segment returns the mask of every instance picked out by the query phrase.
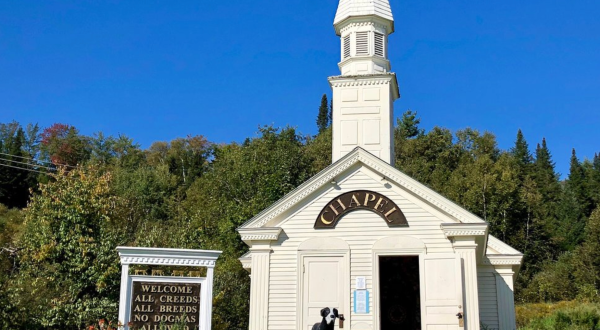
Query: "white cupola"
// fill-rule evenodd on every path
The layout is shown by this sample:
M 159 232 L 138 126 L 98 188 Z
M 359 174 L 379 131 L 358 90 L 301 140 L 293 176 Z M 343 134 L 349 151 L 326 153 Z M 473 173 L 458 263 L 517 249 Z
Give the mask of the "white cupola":
M 387 54 L 387 43 L 388 35 L 394 32 L 394 26 L 393 17 L 388 0 L 340 0 L 334 23 L 336 34 L 341 37 L 341 61 L 339 65 L 342 75 L 350 75 L 384 73 L 391 70 Z
M 333 140 L 332 161 L 336 161 L 357 147 L 363 148 L 376 156 L 393 165 L 394 161 L 393 112 L 393 102 L 400 97 L 396 75 L 390 72 L 391 66 L 388 57 L 388 36 L 394 32 L 394 22 L 389 0 L 340 0 L 334 23 L 335 32 L 341 39 L 341 62 L 338 64 L 342 75 L 328 78 L 333 91 L 333 116 L 332 120 Z

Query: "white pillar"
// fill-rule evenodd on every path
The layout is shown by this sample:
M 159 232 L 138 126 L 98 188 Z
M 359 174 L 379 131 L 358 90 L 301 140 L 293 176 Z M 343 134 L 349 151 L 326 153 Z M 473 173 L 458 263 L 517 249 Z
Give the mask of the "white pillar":
M 514 274 L 512 266 L 495 266 L 496 272 L 496 278 L 497 298 L 498 308 L 499 324 L 500 330 L 516 330 L 516 323 L 514 297 L 513 278 Z
M 121 279 L 120 290 L 120 302 L 119 307 L 118 322 L 122 323 L 124 327 L 123 330 L 128 330 L 127 322 L 129 322 L 127 312 L 127 306 L 126 302 L 130 302 L 130 299 L 127 298 L 130 294 L 129 281 L 129 264 L 123 264 L 122 267 Z
M 272 251 L 268 245 L 258 248 L 252 248 L 252 269 L 250 297 L 250 319 L 249 330 L 268 330 L 268 314 L 269 292 L 270 260 L 270 255 Z
M 480 330 L 479 304 L 478 289 L 477 266 L 477 259 L 476 257 L 477 245 L 473 236 L 467 237 L 454 237 L 454 246 L 455 250 L 460 256 L 462 260 L 464 283 L 464 295 L 463 299 L 464 303 L 463 309 L 465 313 L 465 320 L 466 330 Z
M 207 272 L 205 285 L 204 289 L 206 293 L 207 302 L 201 306 L 205 309 L 202 312 L 203 315 L 205 315 L 204 320 L 204 330 L 211 330 L 212 324 L 211 322 L 212 318 L 212 307 L 213 289 L 214 267 L 215 266 L 207 267 Z

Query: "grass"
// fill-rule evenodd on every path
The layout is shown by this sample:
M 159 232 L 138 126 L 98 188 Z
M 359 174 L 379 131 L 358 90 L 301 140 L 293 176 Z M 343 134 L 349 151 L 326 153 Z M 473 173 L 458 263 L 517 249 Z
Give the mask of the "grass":
M 516 307 L 517 313 L 517 325 L 519 330 L 600 330 L 600 304 L 596 303 L 585 303 L 574 301 L 562 302 L 551 304 L 545 303 L 520 305 Z

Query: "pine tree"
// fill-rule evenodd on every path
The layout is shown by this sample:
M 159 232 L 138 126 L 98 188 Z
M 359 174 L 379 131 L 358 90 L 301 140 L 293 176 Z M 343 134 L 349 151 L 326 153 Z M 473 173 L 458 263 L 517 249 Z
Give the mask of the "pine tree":
M 541 201 L 538 208 L 535 211 L 535 216 L 540 219 L 540 226 L 544 227 L 549 236 L 558 237 L 565 234 L 560 232 L 558 220 L 558 206 L 561 202 L 562 190 L 559 180 L 559 176 L 555 171 L 555 164 L 547 145 L 545 137 L 540 144 L 537 145 L 532 172 L 532 177 L 539 192 Z M 559 244 L 560 239 L 558 239 L 555 245 Z
M 417 113 L 410 110 L 404 112 L 402 118 L 397 120 L 396 134 L 402 139 L 407 139 L 414 138 L 420 135 L 424 134 L 424 130 L 418 128 L 419 123 L 420 125 L 420 118 L 417 117 Z
M 588 183 L 590 187 L 590 196 L 593 203 L 593 209 L 600 207 L 600 155 L 596 154 L 595 155 L 592 161 L 589 165 L 589 168 L 586 169 L 587 173 L 586 175 L 588 178 Z
M 333 97 L 330 101 L 329 108 L 329 113 L 328 115 L 329 117 L 329 121 L 330 127 L 333 122 Z
M 589 184 L 587 180 L 586 173 L 584 168 L 577 157 L 575 149 L 573 149 L 570 164 L 570 171 L 567 183 L 567 188 L 572 191 L 579 204 L 581 209 L 586 217 L 591 214 L 592 208 L 591 197 L 589 193 Z
M 28 178 L 28 171 L 17 168 L 27 168 L 28 166 L 24 164 L 27 160 L 23 158 L 26 154 L 22 151 L 25 138 L 25 133 L 18 123 L 14 122 L 7 125 L 3 124 L 0 128 L 0 152 L 4 153 L 0 157 L 0 164 L 3 164 L 0 168 L 0 203 L 12 208 L 16 207 L 21 208 L 26 206 L 29 193 Z
M 555 203 L 559 201 L 560 197 L 561 188 L 558 180 L 559 176 L 555 171 L 555 164 L 547 145 L 546 139 L 544 138 L 540 147 L 538 143 L 536 150 L 536 155 L 534 163 L 533 177 L 542 195 L 544 203 Z
M 321 104 L 319 108 L 318 116 L 316 121 L 318 129 L 318 132 L 321 133 L 330 126 L 330 110 L 328 101 L 327 96 L 328 95 L 324 94 L 321 100 Z
M 558 209 L 558 222 L 554 234 L 563 250 L 571 251 L 584 240 L 584 230 L 586 222 L 587 210 L 590 206 L 588 198 L 585 171 L 578 159 L 575 150 L 573 149 L 571 158 L 570 171 L 568 178 L 565 183 Z
M 520 168 L 521 175 L 520 178 L 523 179 L 524 174 L 529 174 L 531 165 L 533 161 L 533 158 L 529 150 L 529 146 L 525 139 L 521 129 L 519 129 L 517 135 L 516 142 L 515 140 L 515 145 L 510 151 L 513 156 L 516 160 Z

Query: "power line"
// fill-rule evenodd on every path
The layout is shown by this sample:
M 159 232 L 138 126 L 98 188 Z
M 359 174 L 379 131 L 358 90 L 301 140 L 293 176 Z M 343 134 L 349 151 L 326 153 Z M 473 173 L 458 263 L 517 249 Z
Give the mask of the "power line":
M 46 169 L 50 171 L 54 171 L 57 170 L 46 166 L 45 166 L 37 164 L 33 164 L 21 162 L 4 158 L 1 156 L 0 155 L 0 160 L 19 164 L 24 165 L 37 167 Z
M 52 162 L 45 161 L 39 160 L 32 158 L 25 157 L 14 155 L 4 153 L 0 152 L 0 155 L 2 155 L 14 157 L 27 160 L 31 160 L 40 163 L 45 163 L 55 165 L 68 167 L 73 168 L 78 168 L 75 166 L 73 166 L 65 164 L 55 164 Z
M 17 169 L 26 171 L 35 172 L 42 174 L 47 174 L 52 175 L 52 173 L 45 172 L 39 171 L 32 169 L 24 168 L 15 166 L 7 165 L 9 164 L 4 164 L 0 163 L 0 166 L 2 166 Z

